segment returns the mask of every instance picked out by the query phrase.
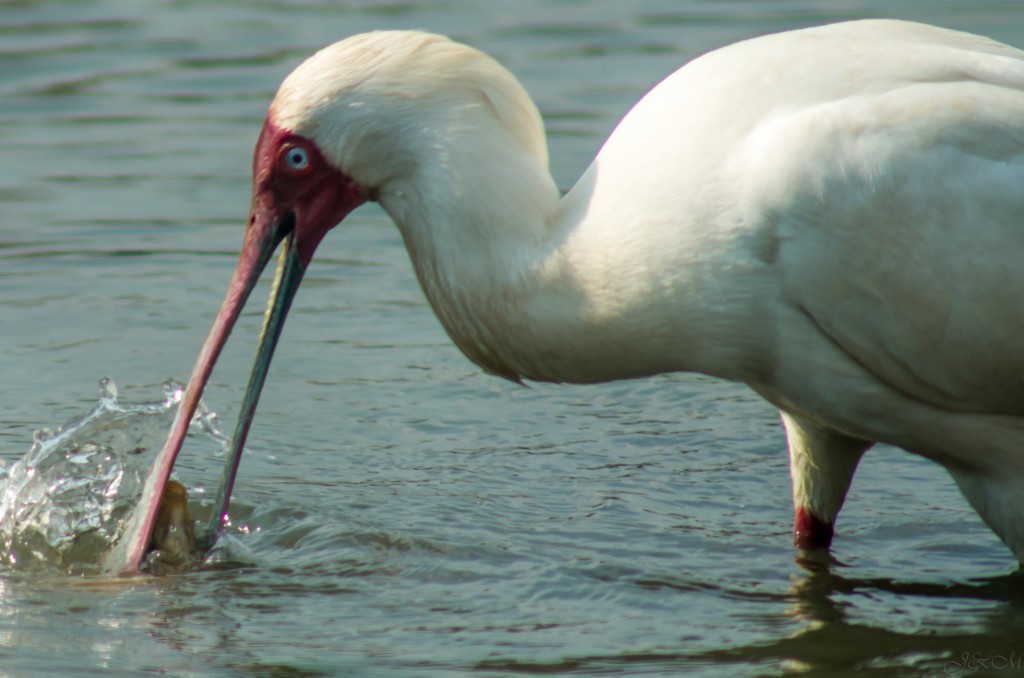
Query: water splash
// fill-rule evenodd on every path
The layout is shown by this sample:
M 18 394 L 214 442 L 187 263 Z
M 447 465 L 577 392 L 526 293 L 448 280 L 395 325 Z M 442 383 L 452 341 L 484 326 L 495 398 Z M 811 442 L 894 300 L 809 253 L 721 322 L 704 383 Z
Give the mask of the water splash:
M 149 402 L 120 402 L 115 381 L 107 377 L 100 381 L 100 400 L 89 412 L 60 426 L 56 431 L 37 430 L 30 451 L 0 475 L 0 568 L 23 570 L 54 569 L 71 574 L 97 574 L 101 556 L 116 543 L 131 512 L 136 509 L 149 466 L 163 442 L 182 396 L 182 385 L 169 379 L 163 384 L 164 400 Z M 215 440 L 222 451 L 228 442 L 216 426 L 216 414 L 201 403 L 191 424 L 190 433 Z

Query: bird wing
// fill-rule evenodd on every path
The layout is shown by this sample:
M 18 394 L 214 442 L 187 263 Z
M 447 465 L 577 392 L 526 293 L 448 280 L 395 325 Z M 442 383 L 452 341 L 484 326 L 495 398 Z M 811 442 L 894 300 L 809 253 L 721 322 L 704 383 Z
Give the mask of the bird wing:
M 782 295 L 847 354 L 888 385 L 915 398 L 952 410 L 1024 414 L 1024 62 L 992 69 L 997 77 L 954 67 L 945 77 L 906 82 L 810 106 L 769 122 L 755 133 L 763 155 L 760 184 L 771 196 L 763 215 L 776 231 Z
M 798 353 L 816 345 L 793 334 L 811 326 L 891 389 L 950 410 L 1024 413 L 1024 52 L 981 37 L 902 21 L 874 20 L 839 24 L 755 38 L 704 55 L 674 73 L 640 101 L 611 136 L 582 182 L 588 200 L 565 201 L 602 218 L 581 224 L 589 242 L 616 244 L 600 252 L 643 250 L 629 261 L 650 260 L 661 288 L 706 308 L 702 321 L 728 323 L 738 346 L 752 340 L 763 353 L 768 342 L 794 359 L 752 367 L 753 379 L 711 349 L 705 362 L 694 362 L 692 345 L 686 345 L 687 368 L 752 381 L 778 378 L 770 372 L 814 363 Z M 629 300 L 642 307 L 645 296 L 637 293 Z M 812 323 L 791 322 L 795 311 Z

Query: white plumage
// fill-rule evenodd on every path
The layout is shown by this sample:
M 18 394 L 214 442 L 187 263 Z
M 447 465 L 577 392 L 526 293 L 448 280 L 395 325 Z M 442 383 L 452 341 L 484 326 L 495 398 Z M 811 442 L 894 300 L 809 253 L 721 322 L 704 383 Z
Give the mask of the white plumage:
M 483 369 L 510 379 L 592 382 L 685 370 L 745 382 L 782 411 L 790 446 L 798 542 L 825 546 L 862 452 L 875 442 L 890 443 L 944 464 L 980 515 L 1024 562 L 1024 52 L 981 37 L 899 21 L 860 21 L 766 36 L 733 45 L 698 58 L 655 86 L 623 119 L 575 187 L 561 198 L 550 175 L 541 117 L 516 79 L 490 57 L 441 37 L 413 32 L 381 32 L 355 36 L 316 53 L 286 79 L 273 103 L 257 152 L 253 210 L 247 244 L 284 221 L 260 217 L 265 212 L 295 216 L 295 240 L 322 236 L 340 217 L 304 225 L 302 207 L 322 195 L 272 163 L 279 146 L 309 142 L 357 195 L 343 212 L 365 199 L 377 200 L 399 226 L 428 300 L 456 344 Z

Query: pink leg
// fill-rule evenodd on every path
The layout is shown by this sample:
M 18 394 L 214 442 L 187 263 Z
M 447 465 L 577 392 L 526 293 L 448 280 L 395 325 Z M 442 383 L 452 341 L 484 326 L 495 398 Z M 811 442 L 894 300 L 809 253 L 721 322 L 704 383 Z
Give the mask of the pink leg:
M 832 523 L 824 521 L 816 516 L 807 507 L 796 507 L 793 534 L 794 543 L 798 548 L 807 550 L 811 549 L 828 548 L 831 544 L 834 532 L 834 527 Z
M 864 451 L 871 446 L 871 442 L 855 439 L 823 427 L 812 421 L 783 412 L 782 416 L 788 437 L 795 513 L 794 530 L 794 543 L 801 549 L 829 548 L 833 537 L 835 521 L 844 501 L 858 463 Z

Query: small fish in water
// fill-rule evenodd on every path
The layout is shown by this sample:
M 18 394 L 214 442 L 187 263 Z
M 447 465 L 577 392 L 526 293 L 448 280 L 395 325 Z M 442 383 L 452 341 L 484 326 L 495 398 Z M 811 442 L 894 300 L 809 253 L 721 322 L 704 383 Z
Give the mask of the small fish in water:
M 155 573 L 164 573 L 184 570 L 200 562 L 203 556 L 202 549 L 198 546 L 194 530 L 194 522 L 189 512 L 187 491 L 181 483 L 173 480 L 168 480 L 154 524 L 145 569 Z

